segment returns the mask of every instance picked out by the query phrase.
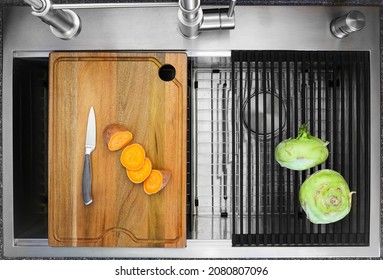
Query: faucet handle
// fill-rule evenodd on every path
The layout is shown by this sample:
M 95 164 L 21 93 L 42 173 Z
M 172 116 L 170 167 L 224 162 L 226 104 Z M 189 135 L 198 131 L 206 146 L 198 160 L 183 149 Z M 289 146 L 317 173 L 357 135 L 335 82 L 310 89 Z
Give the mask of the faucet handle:
M 227 15 L 228 17 L 232 17 L 234 15 L 234 11 L 236 3 L 236 0 L 232 0 L 230 3 Z

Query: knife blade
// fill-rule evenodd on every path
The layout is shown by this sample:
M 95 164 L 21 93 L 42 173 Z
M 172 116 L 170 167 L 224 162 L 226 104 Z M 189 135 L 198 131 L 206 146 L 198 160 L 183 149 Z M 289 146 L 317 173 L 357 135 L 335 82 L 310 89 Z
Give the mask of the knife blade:
M 83 171 L 82 180 L 82 189 L 83 201 L 85 205 L 90 205 L 92 202 L 91 188 L 92 186 L 92 177 L 91 158 L 91 154 L 94 150 L 96 146 L 96 121 L 95 116 L 94 109 L 95 108 L 91 107 L 89 112 L 88 119 L 86 136 L 85 147 L 85 151 Z

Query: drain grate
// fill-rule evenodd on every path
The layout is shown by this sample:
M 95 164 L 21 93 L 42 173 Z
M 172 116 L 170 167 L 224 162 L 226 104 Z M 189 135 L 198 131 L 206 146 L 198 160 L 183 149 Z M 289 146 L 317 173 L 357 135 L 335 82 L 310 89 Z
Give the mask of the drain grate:
M 370 155 L 370 131 L 369 108 L 370 101 L 369 52 L 323 52 L 275 51 L 232 51 L 232 120 L 232 150 L 233 154 L 232 165 L 233 174 L 232 179 L 232 238 L 233 246 L 268 246 L 272 245 L 287 246 L 369 246 L 369 229 Z M 341 173 L 349 184 L 351 190 L 356 192 L 350 214 L 338 222 L 326 225 L 316 225 L 307 220 L 305 214 L 299 204 L 299 188 L 307 176 L 320 169 L 330 168 Z M 329 142 L 330 155 L 327 161 L 320 166 L 301 172 L 291 171 L 281 167 L 274 159 L 274 147 L 285 138 L 295 137 L 302 122 L 307 124 L 312 134 Z
M 230 186 L 232 173 L 231 166 L 232 157 L 231 146 L 232 133 L 231 128 L 231 68 L 226 66 L 231 64 L 226 59 L 222 59 L 223 66 L 212 69 L 204 67 L 195 67 L 193 74 L 193 86 L 192 90 L 193 108 L 194 112 L 192 120 L 195 131 L 192 142 L 195 146 L 192 152 L 194 154 L 193 165 L 193 187 L 192 191 L 194 198 L 193 212 L 192 237 L 196 239 L 229 239 L 231 236 L 230 220 L 231 208 L 231 190 Z

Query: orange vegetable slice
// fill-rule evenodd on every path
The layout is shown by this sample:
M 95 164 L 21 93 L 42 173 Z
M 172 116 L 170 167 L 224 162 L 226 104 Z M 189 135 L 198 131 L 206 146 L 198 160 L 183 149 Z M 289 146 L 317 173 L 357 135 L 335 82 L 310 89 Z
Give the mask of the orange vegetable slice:
M 144 182 L 144 192 L 150 195 L 157 193 L 161 190 L 167 185 L 169 181 L 171 176 L 171 172 L 167 170 L 157 170 L 153 169 L 149 176 Z
M 130 180 L 134 183 L 138 183 L 137 184 L 144 182 L 145 180 L 150 174 L 152 170 L 152 164 L 150 160 L 151 159 L 145 158 L 144 164 L 140 169 L 136 170 L 132 170 L 126 169 L 127 175 Z
M 138 170 L 144 166 L 146 155 L 145 151 L 141 145 L 136 143 L 125 147 L 121 154 L 120 159 L 121 164 L 127 169 L 132 170 Z
M 105 141 L 110 151 L 115 151 L 119 150 L 123 148 L 129 144 L 133 138 L 133 137 L 132 133 L 127 130 L 123 125 L 117 124 L 114 123 L 107 126 L 105 128 L 103 132 L 104 141 Z

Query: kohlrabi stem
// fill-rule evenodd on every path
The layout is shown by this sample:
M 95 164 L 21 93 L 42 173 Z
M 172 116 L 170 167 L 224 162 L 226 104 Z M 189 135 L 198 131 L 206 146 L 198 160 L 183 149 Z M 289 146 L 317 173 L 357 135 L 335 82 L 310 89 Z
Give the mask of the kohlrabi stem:
M 307 127 L 307 125 L 308 124 L 304 123 L 300 126 L 299 130 L 298 135 L 296 139 L 304 138 L 308 138 L 308 140 L 311 136 L 312 135 L 308 132 Z

